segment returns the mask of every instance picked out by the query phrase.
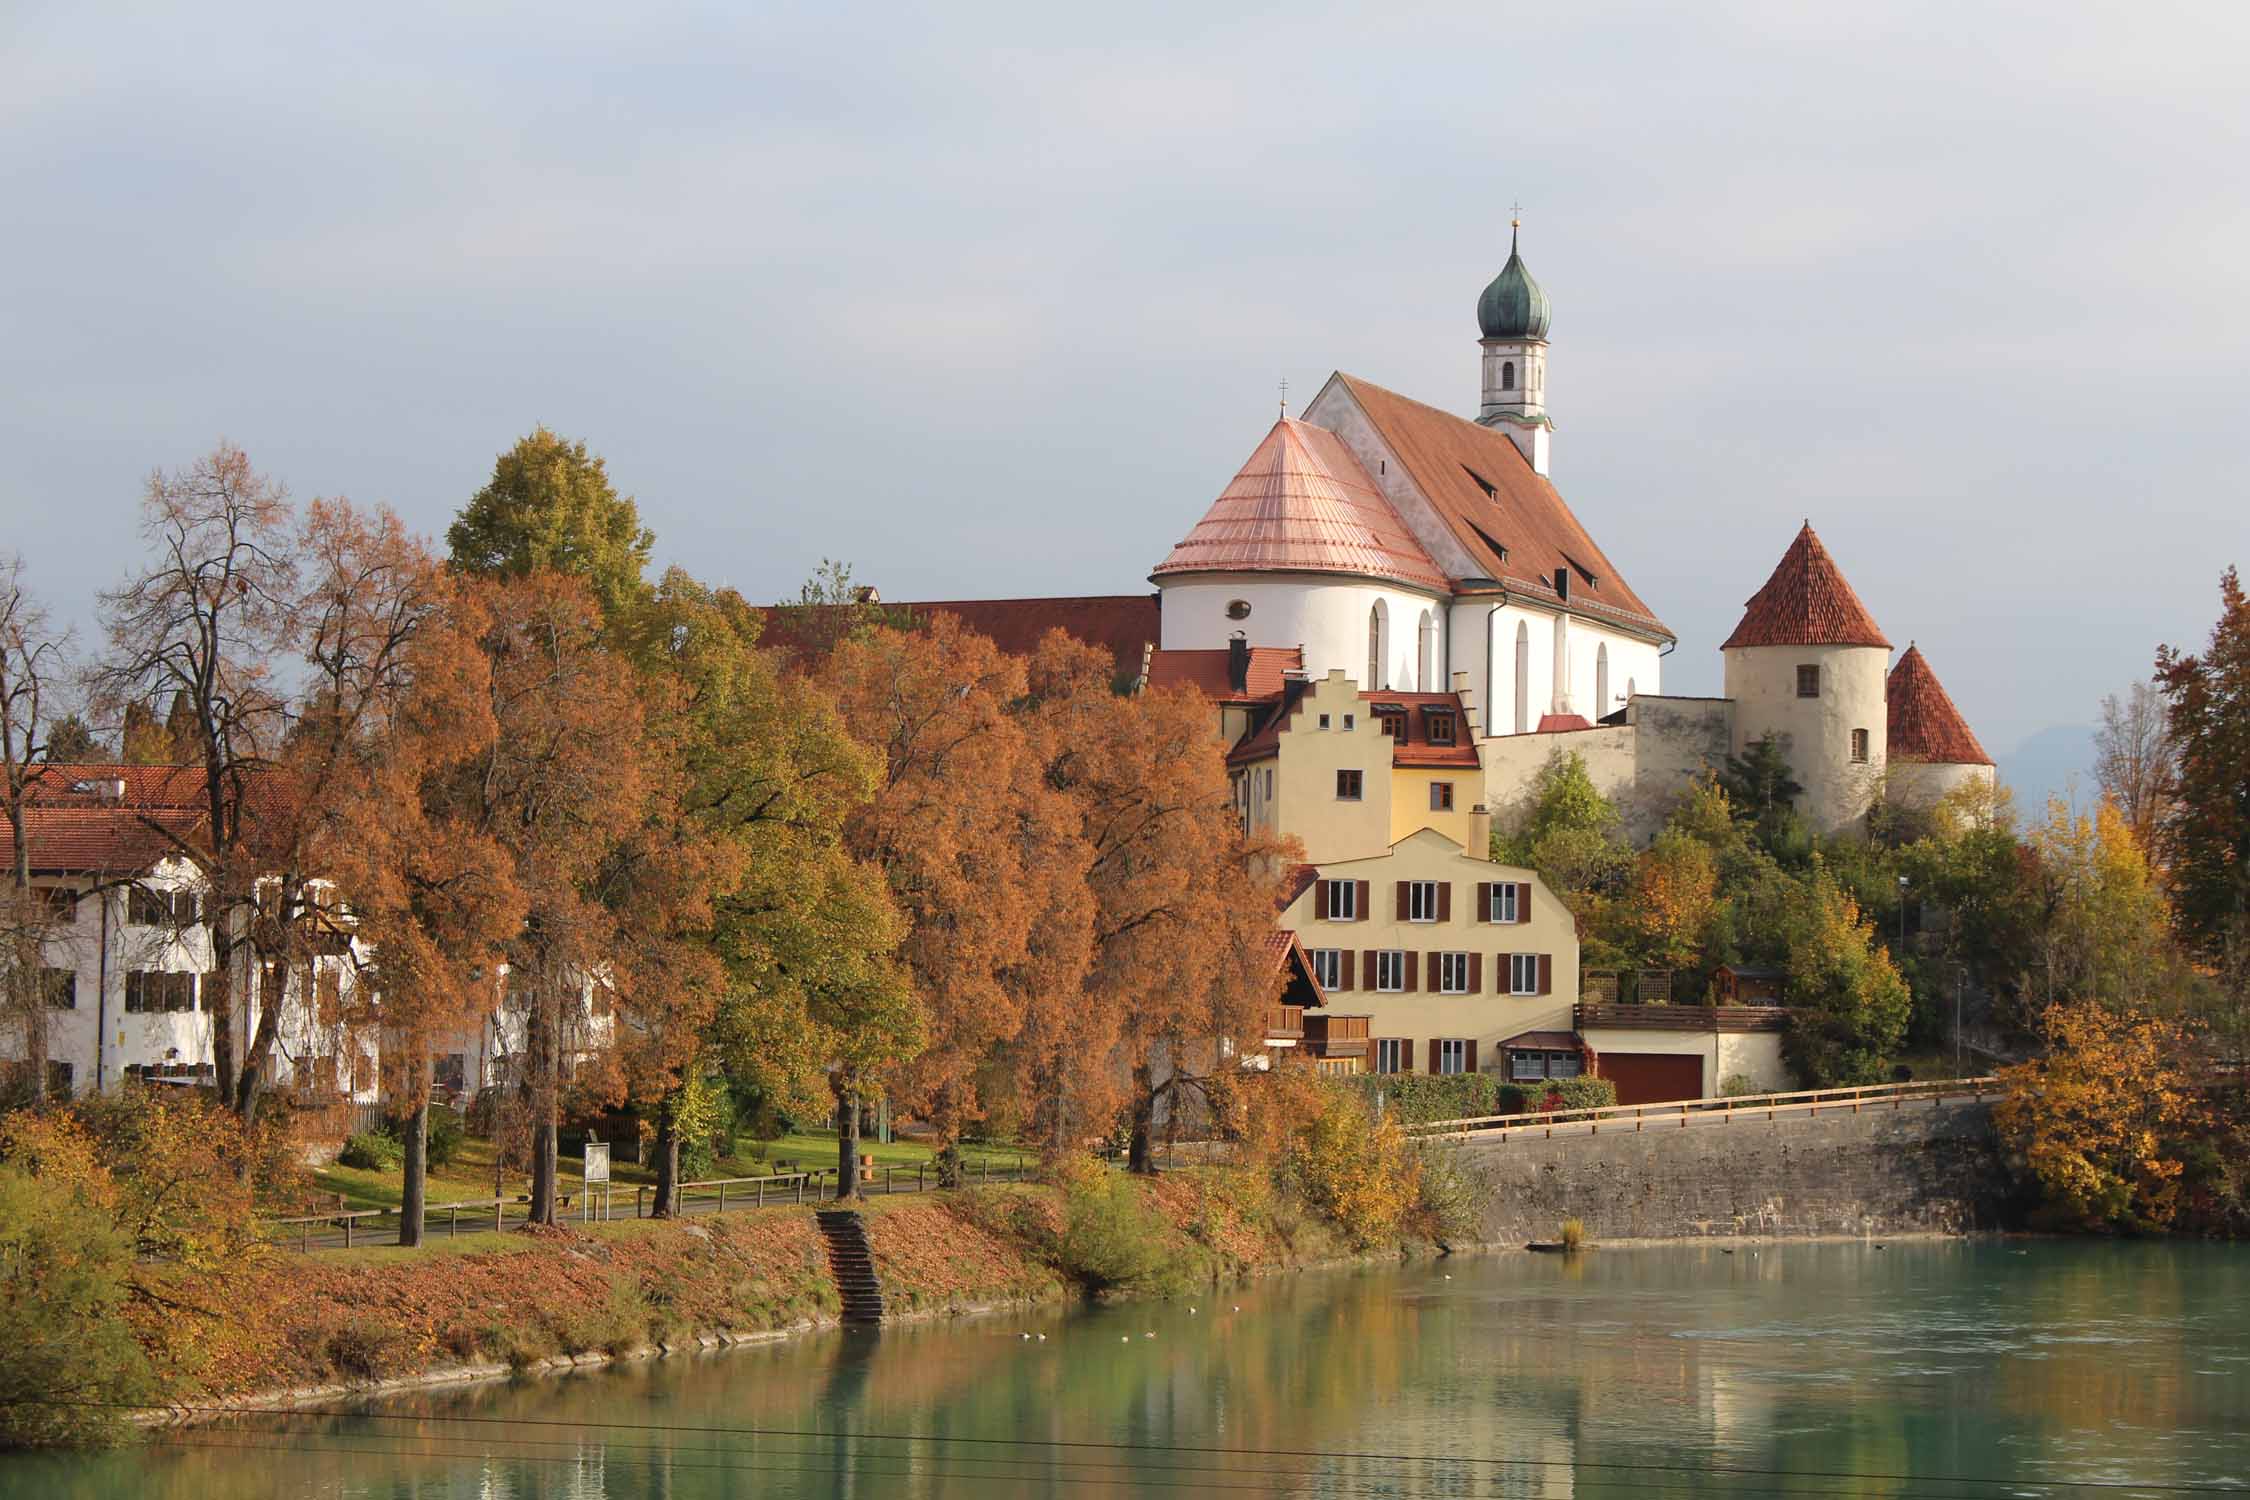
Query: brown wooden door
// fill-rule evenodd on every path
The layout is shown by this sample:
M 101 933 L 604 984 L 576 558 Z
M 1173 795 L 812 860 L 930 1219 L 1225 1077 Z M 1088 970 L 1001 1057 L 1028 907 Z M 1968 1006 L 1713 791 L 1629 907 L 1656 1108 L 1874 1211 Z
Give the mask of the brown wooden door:
M 1701 1098 L 1706 1094 L 1702 1086 L 1703 1059 L 1694 1055 L 1643 1054 L 1604 1052 L 1599 1055 L 1599 1074 L 1615 1084 L 1620 1105 L 1656 1103 Z

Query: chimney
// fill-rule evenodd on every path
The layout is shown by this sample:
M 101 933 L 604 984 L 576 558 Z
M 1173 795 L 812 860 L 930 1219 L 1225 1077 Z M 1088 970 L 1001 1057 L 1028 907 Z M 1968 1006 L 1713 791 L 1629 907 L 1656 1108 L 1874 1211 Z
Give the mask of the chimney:
M 1229 638 L 1228 679 L 1231 690 L 1240 693 L 1246 691 L 1250 659 L 1250 649 L 1243 635 L 1238 633 Z
M 1491 818 L 1487 805 L 1481 802 L 1473 806 L 1470 817 L 1470 848 L 1465 852 L 1472 858 L 1488 861 L 1491 857 Z
M 98 798 L 104 805 L 119 806 L 124 800 L 126 785 L 125 780 L 118 778 L 98 779 L 94 784 Z

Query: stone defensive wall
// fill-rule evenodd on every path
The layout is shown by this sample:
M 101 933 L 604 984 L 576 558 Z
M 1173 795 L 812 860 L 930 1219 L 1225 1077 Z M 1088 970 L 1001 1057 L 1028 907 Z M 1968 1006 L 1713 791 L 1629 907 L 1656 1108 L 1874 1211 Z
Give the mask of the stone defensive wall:
M 1875 1237 L 1998 1230 L 2012 1223 L 2011 1186 L 1993 1128 L 1990 1101 L 1963 1100 L 1766 1120 L 1750 1115 L 1721 1124 L 1605 1125 L 1598 1134 L 1467 1142 L 1460 1147 L 1494 1186 L 1482 1226 L 1487 1242 L 1510 1246 L 1557 1240 L 1563 1219 L 1577 1217 L 1595 1242 L 1733 1237 Z

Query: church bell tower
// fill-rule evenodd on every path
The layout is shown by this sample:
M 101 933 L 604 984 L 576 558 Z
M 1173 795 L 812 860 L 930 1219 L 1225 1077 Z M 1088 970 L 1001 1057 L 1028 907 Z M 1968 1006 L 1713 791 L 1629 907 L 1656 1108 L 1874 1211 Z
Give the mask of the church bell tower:
M 1544 383 L 1550 313 L 1548 298 L 1524 266 L 1517 245 L 1520 219 L 1511 219 L 1511 252 L 1504 268 L 1481 294 L 1477 308 L 1482 356 L 1482 400 L 1477 422 L 1507 434 L 1539 475 L 1548 475 L 1552 427 L 1544 405 Z

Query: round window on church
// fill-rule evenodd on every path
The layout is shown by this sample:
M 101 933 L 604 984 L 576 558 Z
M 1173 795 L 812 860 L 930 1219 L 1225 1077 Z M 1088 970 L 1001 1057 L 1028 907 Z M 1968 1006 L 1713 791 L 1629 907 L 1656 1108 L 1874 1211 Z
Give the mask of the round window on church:
M 1250 615 L 1252 607 L 1249 601 L 1242 599 L 1233 599 L 1226 605 L 1226 614 L 1229 619 L 1238 621 L 1246 618 Z

